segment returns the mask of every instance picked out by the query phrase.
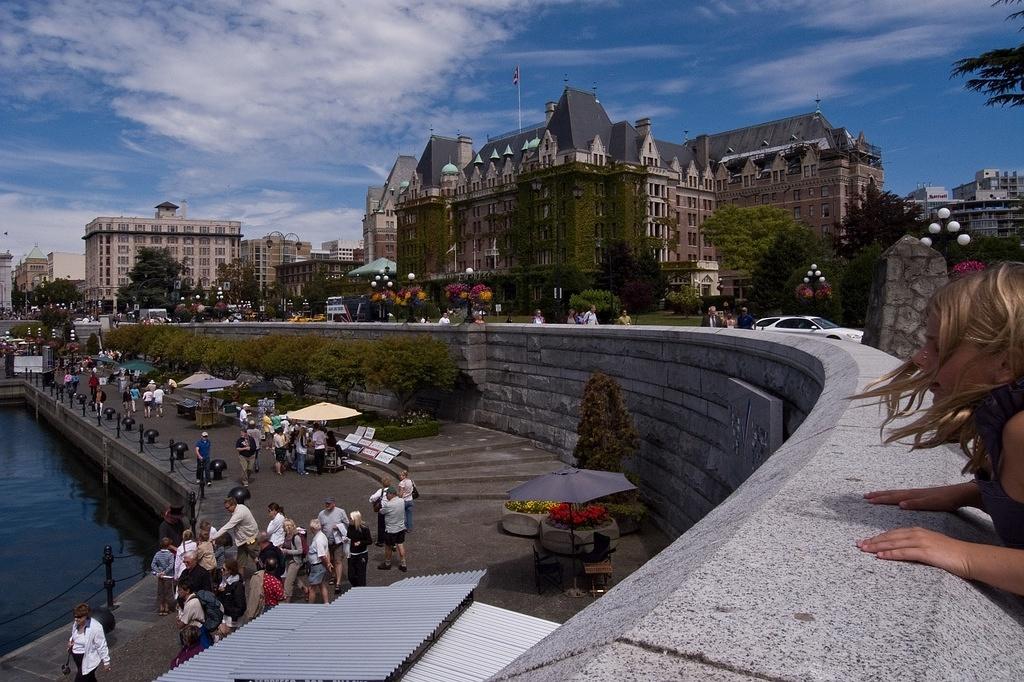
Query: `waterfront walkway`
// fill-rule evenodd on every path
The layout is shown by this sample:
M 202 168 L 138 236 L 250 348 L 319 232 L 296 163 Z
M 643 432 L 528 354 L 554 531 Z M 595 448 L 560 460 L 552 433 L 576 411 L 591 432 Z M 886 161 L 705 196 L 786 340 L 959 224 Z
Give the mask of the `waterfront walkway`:
M 396 460 L 407 465 L 422 495 L 414 508 L 414 529 L 407 538 L 409 573 L 377 570 L 384 548 L 372 547 L 368 576 L 369 586 L 387 585 L 405 577 L 483 568 L 489 571 L 476 592 L 477 600 L 561 623 L 594 601 L 593 597 L 574 598 L 550 591 L 538 596 L 534 584 L 532 539 L 503 534 L 498 525 L 503 504 L 495 497 L 519 481 L 561 466 L 555 459 L 530 445 L 528 441 L 469 425 L 445 424 L 439 437 L 402 443 L 414 454 Z M 266 506 L 270 501 L 283 505 L 286 515 L 305 527 L 322 508 L 323 498 L 335 495 L 341 508 L 362 511 L 376 537 L 376 520 L 367 498 L 377 487 L 368 464 L 321 476 L 274 475 L 270 457 L 263 453 L 260 473 L 251 482 L 249 506 L 262 526 L 268 521 Z M 156 617 L 154 580 L 149 577 L 118 598 L 117 627 L 111 638 L 113 666 L 111 673 L 97 675 L 104 681 L 152 679 L 164 672 L 178 649 L 174 617 Z M 5 680 L 60 679 L 65 626 L 6 658 L 0 666 L 0 676 Z M 221 503 L 229 490 L 237 484 L 237 457 L 233 447 L 238 432 L 233 422 L 208 429 L 213 443 L 213 456 L 229 463 L 226 478 L 211 485 L 197 515 L 219 525 L 227 518 Z M 622 538 L 615 556 L 615 581 L 626 576 L 667 546 L 668 538 L 650 526 L 641 533 Z M 201 430 L 188 420 L 176 417 L 170 403 L 163 419 L 142 420 L 145 427 L 160 431 L 159 444 L 145 447 L 167 465 L 169 437 L 189 443 L 190 451 Z M 83 428 L 98 428 L 94 417 L 82 420 Z M 125 444 L 137 449 L 137 436 Z M 157 529 L 153 529 L 155 549 Z

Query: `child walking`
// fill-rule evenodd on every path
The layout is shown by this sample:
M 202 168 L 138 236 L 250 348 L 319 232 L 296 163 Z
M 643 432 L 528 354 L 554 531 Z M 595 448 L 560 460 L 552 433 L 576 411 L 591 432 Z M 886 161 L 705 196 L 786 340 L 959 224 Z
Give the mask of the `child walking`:
M 886 443 L 911 437 L 914 450 L 956 441 L 969 459 L 962 472 L 975 475 L 972 481 L 931 488 L 873 491 L 864 496 L 870 503 L 896 505 L 905 510 L 952 511 L 965 506 L 979 507 L 990 515 L 1003 546 L 966 542 L 920 528 L 900 528 L 857 542 L 859 548 L 882 559 L 914 561 L 941 568 L 963 578 L 982 582 L 1018 594 L 1024 594 L 1024 263 L 1005 263 L 951 282 L 936 293 L 928 307 L 925 343 L 912 359 L 883 378 L 859 397 L 879 397 L 887 408 L 886 424 L 897 418 L 917 417 L 887 434 Z M 933 393 L 933 403 L 927 408 L 920 407 L 926 391 Z
M 151 563 L 151 572 L 157 579 L 157 597 L 159 609 L 159 615 L 165 615 L 175 608 L 174 581 L 174 574 L 175 556 L 171 539 L 166 537 L 161 540 L 161 549 L 156 552 Z

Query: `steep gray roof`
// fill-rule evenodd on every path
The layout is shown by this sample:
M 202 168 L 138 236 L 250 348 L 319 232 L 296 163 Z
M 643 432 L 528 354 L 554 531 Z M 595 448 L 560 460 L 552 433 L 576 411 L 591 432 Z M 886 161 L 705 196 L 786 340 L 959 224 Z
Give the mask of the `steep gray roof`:
M 557 138 L 559 149 L 570 149 L 587 150 L 591 141 L 599 135 L 606 145 L 611 138 L 612 123 L 602 105 L 598 102 L 594 93 L 566 87 L 546 128 Z
M 397 190 L 401 182 L 406 181 L 411 181 L 417 167 L 417 160 L 414 156 L 408 155 L 400 155 L 397 159 L 390 172 L 384 186 L 385 191 Z
M 453 138 L 432 135 L 427 143 L 416 167 L 416 171 L 421 177 L 423 186 L 440 186 L 441 174 L 441 168 L 448 163 L 457 161 L 458 155 L 458 141 Z
M 724 132 L 709 136 L 710 155 L 712 159 L 718 160 L 724 156 L 753 152 L 761 149 L 787 145 L 800 141 L 808 141 L 826 138 L 831 144 L 833 139 L 833 128 L 820 112 L 812 112 Z

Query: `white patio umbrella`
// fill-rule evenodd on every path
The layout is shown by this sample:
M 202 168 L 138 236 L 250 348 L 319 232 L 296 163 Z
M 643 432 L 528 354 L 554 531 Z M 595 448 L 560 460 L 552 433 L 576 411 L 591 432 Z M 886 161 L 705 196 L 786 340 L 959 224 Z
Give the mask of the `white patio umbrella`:
M 358 416 L 362 413 L 351 408 L 326 402 L 322 402 L 297 410 L 288 412 L 286 416 L 289 421 L 314 421 L 312 422 L 341 420 L 351 417 Z

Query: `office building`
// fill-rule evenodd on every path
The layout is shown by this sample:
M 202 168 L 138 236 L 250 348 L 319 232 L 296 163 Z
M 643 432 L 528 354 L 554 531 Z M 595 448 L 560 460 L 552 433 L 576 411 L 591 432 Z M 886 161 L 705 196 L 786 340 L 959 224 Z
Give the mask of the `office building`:
M 1024 173 L 1018 174 L 1018 171 L 1003 171 L 989 168 L 977 171 L 973 181 L 959 185 L 953 188 L 953 199 L 963 201 L 979 201 L 1005 199 L 1015 199 L 1024 196 Z
M 286 235 L 276 232 L 257 238 L 240 240 L 240 252 L 243 263 L 252 265 L 261 290 L 265 292 L 276 283 L 278 265 L 308 258 L 311 248 L 311 242 L 299 240 L 297 235 L 290 233 Z
M 30 292 L 38 285 L 47 280 L 48 264 L 47 256 L 35 245 L 30 252 L 23 257 L 15 267 L 13 275 L 15 285 L 21 292 Z

